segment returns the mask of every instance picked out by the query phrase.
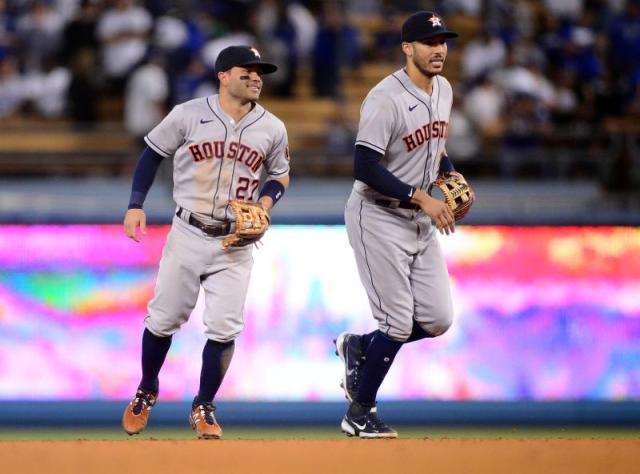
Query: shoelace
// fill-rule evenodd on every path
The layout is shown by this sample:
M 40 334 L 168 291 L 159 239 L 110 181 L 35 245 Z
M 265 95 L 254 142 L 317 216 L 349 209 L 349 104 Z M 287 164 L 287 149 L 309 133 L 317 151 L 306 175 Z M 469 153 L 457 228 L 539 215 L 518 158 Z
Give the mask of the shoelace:
M 367 416 L 369 424 L 370 424 L 372 428 L 379 431 L 386 430 L 388 429 L 388 426 L 378 417 L 376 412 L 370 412 Z
M 206 423 L 210 425 L 211 425 L 215 424 L 213 415 L 215 411 L 215 406 L 211 403 L 202 403 L 204 404 L 200 404 L 200 411 L 203 416 Z
M 142 411 L 144 407 L 144 405 L 151 406 L 153 405 L 149 397 L 151 395 L 144 392 L 140 391 L 136 393 L 134 401 L 135 403 L 132 411 L 135 415 L 139 415 Z

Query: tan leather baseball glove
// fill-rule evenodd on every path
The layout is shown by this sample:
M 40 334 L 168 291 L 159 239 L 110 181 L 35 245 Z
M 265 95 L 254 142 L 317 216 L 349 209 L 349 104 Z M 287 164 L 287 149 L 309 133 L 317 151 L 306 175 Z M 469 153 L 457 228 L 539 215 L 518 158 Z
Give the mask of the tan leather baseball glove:
M 475 200 L 475 193 L 462 174 L 452 171 L 441 175 L 431 184 L 428 191 L 430 195 L 434 187 L 438 187 L 443 194 L 446 203 L 454 214 L 456 222 L 462 219 L 468 212 Z
M 223 248 L 238 247 L 243 247 L 254 243 L 260 240 L 266 231 L 270 223 L 270 218 L 268 212 L 260 204 L 252 202 L 236 200 L 232 200 L 228 203 L 235 215 L 235 231 L 223 240 Z

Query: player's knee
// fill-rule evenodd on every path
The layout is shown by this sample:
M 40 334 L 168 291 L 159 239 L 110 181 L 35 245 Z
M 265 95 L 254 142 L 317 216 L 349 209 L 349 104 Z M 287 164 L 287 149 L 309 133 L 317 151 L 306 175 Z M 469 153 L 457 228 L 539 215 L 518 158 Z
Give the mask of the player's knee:
M 155 318 L 147 317 L 145 320 L 145 327 L 153 334 L 159 337 L 167 337 L 171 336 L 177 332 L 181 324 L 177 324 L 174 322 L 168 322 L 159 321 Z
M 429 327 L 424 329 L 434 337 L 437 337 L 444 334 L 451 326 L 453 321 L 453 315 L 452 311 L 443 311 L 432 323 L 427 326 Z

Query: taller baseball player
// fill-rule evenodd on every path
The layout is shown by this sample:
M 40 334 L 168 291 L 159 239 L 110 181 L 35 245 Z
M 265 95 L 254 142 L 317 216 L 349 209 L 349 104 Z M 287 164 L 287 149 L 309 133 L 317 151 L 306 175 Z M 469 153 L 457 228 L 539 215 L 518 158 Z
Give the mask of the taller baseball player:
M 159 373 L 171 344 L 172 336 L 188 319 L 195 305 L 201 286 L 205 296 L 204 320 L 207 339 L 203 352 L 199 391 L 193 400 L 189 421 L 199 438 L 221 438 L 222 431 L 214 415 L 213 400 L 228 368 L 234 351 L 234 341 L 243 328 L 243 310 L 253 262 L 251 245 L 225 247 L 235 226 L 230 200 L 260 202 L 252 227 L 266 223 L 261 213 L 268 212 L 282 196 L 289 183 L 288 135 L 283 123 L 257 103 L 263 85 L 262 76 L 277 71 L 277 66 L 263 61 L 255 47 L 231 46 L 220 52 L 214 67 L 220 83 L 218 95 L 195 99 L 176 106 L 145 138 L 147 146 L 139 161 L 134 175 L 130 201 L 124 222 L 125 234 L 137 242 L 146 231 L 146 220 L 142 206 L 160 163 L 164 158 L 173 157 L 174 199 L 178 207 L 161 258 L 154 296 L 149 304 L 142 341 L 142 377 L 135 396 L 125 410 L 122 422 L 124 430 L 130 435 L 139 433 L 146 427 L 151 408 L 156 404 L 159 392 Z M 264 168 L 268 177 L 259 190 L 261 172 Z
M 354 159 L 355 182 L 345 210 L 347 232 L 378 329 L 370 334 L 357 335 L 344 332 L 336 339 L 336 351 L 346 366 L 342 383 L 350 405 L 340 427 L 347 435 L 371 438 L 397 438 L 397 432 L 385 424 L 377 415 L 376 400 L 377 393 L 397 353 L 404 343 L 442 335 L 452 324 L 452 305 L 447 267 L 434 230 L 447 234 L 454 232 L 455 222 L 453 212 L 443 201 L 430 197 L 426 191 L 439 174 L 454 170 L 445 150 L 452 99 L 452 86 L 441 74 L 447 54 L 447 39 L 459 36 L 447 29 L 441 17 L 432 12 L 423 11 L 410 15 L 401 28 L 401 48 L 406 57 L 406 66 L 386 77 L 369 92 L 362 105 Z

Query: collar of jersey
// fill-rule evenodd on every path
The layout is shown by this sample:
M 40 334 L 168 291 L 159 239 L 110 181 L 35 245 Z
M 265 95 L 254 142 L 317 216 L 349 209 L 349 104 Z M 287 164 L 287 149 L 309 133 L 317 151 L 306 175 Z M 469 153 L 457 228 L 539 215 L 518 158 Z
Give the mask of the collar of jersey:
M 437 92 L 439 84 L 435 76 L 433 80 L 433 87 L 431 96 L 429 95 L 415 84 L 408 75 L 404 67 L 393 74 L 402 82 L 402 84 L 409 90 L 414 94 L 418 96 L 421 100 L 430 101 L 434 96 Z
M 255 104 L 252 110 L 243 117 L 239 122 L 232 125 L 231 118 L 222 108 L 220 104 L 219 98 L 219 94 L 215 94 L 214 98 L 212 101 L 216 114 L 217 113 L 225 120 L 228 125 L 233 126 L 237 126 L 245 122 L 249 118 L 254 116 L 262 111 L 262 106 L 258 102 L 254 102 Z

